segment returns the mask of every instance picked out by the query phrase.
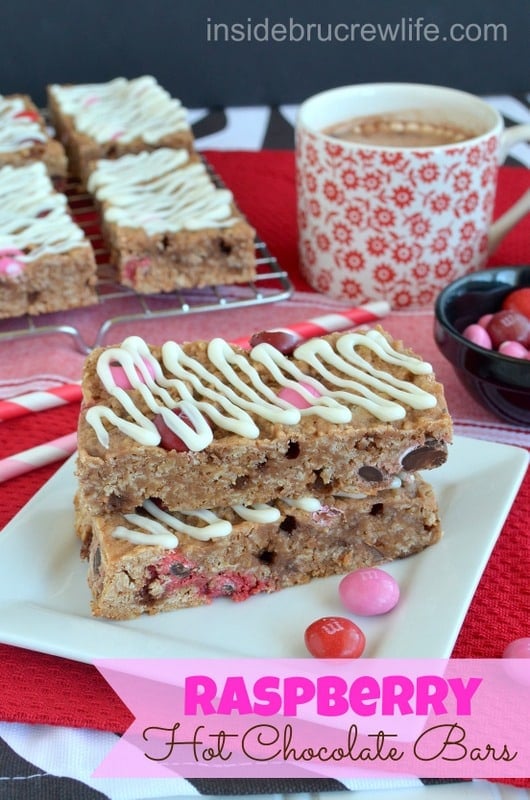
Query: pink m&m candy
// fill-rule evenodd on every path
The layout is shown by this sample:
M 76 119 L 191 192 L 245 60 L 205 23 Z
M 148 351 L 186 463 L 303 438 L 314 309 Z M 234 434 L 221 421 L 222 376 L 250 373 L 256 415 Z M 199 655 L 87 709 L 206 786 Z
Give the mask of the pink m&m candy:
M 528 358 L 529 352 L 521 343 L 514 341 L 507 340 L 501 343 L 498 348 L 498 352 L 504 355 L 509 356 L 516 358 Z
M 466 327 L 463 332 L 462 335 L 470 341 L 475 344 L 486 349 L 492 349 L 492 343 L 491 338 L 485 327 L 477 323 L 478 324 L 472 324 Z
M 301 393 L 290 387 L 283 387 L 277 396 L 291 405 L 299 409 L 305 409 L 310 407 L 311 403 L 303 397 Z M 319 397 L 320 393 L 312 386 L 306 383 L 301 383 L 298 385 L 315 397 Z
M 110 366 L 110 371 L 114 382 L 116 386 L 125 390 L 128 390 L 133 388 L 126 373 L 124 368 L 120 365 L 116 364 Z M 153 378 L 155 373 L 152 364 L 146 359 L 142 359 L 150 376 Z M 144 380 L 140 371 L 136 368 L 136 371 L 139 379 L 143 384 Z
M 361 568 L 344 576 L 339 585 L 339 596 L 344 606 L 353 613 L 364 616 L 372 616 L 386 613 L 396 606 L 399 600 L 400 592 L 398 584 L 390 574 L 378 568 Z
M 515 640 L 508 644 L 503 653 L 503 658 L 518 659 L 523 658 L 530 659 L 530 637 L 524 637 Z M 530 670 L 530 663 L 529 668 Z
M 503 659 L 506 659 L 505 668 L 507 673 L 511 679 L 520 684 L 526 686 L 530 686 L 530 637 L 524 637 L 515 640 L 508 644 L 503 653 Z

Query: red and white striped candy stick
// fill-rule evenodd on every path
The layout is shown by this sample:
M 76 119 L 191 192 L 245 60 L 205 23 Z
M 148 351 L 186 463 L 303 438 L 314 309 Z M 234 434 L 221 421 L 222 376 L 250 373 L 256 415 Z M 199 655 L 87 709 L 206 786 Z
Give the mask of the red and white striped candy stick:
M 65 458 L 72 454 L 77 448 L 77 434 L 74 432 L 42 445 L 37 446 L 0 460 L 0 484 L 12 478 L 29 472 L 37 468 Z
M 284 327 L 272 328 L 252 336 L 233 340 L 232 343 L 245 348 L 266 341 L 276 346 L 283 352 L 290 352 L 301 342 L 317 336 L 348 329 L 359 325 L 377 321 L 389 313 L 390 307 L 386 301 L 373 301 L 360 306 L 327 314 L 307 320 L 296 322 Z M 279 336 L 270 336 L 277 333 Z
M 82 395 L 80 383 L 74 383 L 72 384 L 67 384 L 45 390 L 31 392 L 14 397 L 10 399 L 0 400 L 0 422 L 19 417 L 32 413 L 64 405 L 81 400 Z

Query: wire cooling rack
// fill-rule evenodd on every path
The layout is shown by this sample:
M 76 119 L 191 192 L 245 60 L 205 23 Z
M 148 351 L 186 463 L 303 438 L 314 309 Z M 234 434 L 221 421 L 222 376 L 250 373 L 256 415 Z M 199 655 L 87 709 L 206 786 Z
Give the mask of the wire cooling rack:
M 87 342 L 76 321 L 82 308 L 34 316 L 28 315 L 11 319 L 0 320 L 0 343 L 28 337 L 39 337 L 52 334 L 63 334 L 70 337 L 79 351 L 85 354 L 104 343 L 114 326 L 125 323 L 156 319 L 171 318 L 194 313 L 218 311 L 277 302 L 289 298 L 294 290 L 287 273 L 280 266 L 263 241 L 257 237 L 255 245 L 256 253 L 257 274 L 255 279 L 244 284 L 215 286 L 198 289 L 184 289 L 162 294 L 142 295 L 116 282 L 109 260 L 109 255 L 100 232 L 98 215 L 90 195 L 82 191 L 76 181 L 69 180 L 65 191 L 74 220 L 83 228 L 93 247 L 98 265 L 97 305 L 90 308 L 109 308 L 109 317 L 102 322 L 94 338 Z M 120 299 L 123 309 L 117 317 L 110 314 L 111 301 Z M 207 163 L 207 168 L 217 184 L 223 186 L 222 182 Z

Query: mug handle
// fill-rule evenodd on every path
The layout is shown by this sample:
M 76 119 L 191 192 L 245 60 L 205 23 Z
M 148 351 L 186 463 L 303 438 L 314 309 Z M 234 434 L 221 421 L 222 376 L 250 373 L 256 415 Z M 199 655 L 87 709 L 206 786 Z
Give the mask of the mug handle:
M 530 188 L 497 220 L 491 225 L 488 237 L 488 249 L 490 254 L 497 248 L 501 241 L 506 235 L 526 214 L 530 213 Z M 511 148 L 517 143 L 530 140 L 530 124 L 523 124 L 514 126 L 505 130 L 502 135 L 501 139 L 500 156 L 499 160 L 502 165 Z

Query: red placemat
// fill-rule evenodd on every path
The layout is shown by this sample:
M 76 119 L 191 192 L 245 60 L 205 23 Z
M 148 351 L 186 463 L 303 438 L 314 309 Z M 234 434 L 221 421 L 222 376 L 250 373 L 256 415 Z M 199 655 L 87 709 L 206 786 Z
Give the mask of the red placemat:
M 5 720 L 69 725 L 121 732 L 132 722 L 129 712 L 93 667 L 0 644 L 0 718 Z M 529 635 L 530 590 L 527 577 L 530 566 L 530 540 L 527 531 L 530 503 L 530 479 L 527 475 L 478 589 L 454 650 L 454 657 L 498 657 L 507 643 L 513 639 Z M 295 287 L 302 290 L 309 289 L 298 274 L 293 152 L 227 153 L 210 152 L 208 157 L 223 179 L 233 190 L 240 205 L 282 266 L 289 271 Z M 75 428 L 79 406 L 73 405 L 1 424 L 0 449 L 5 456 L 67 433 Z M 57 469 L 55 465 L 42 468 L 0 486 L 0 527 L 4 526 Z M 530 225 L 523 221 L 507 236 L 490 263 L 527 264 L 530 247 Z M 500 173 L 497 209 L 499 213 L 530 186 L 529 171 L 517 168 L 502 168 Z M 18 564 L 20 580 L 24 580 L 24 564 Z M 433 625 L 437 611 L 433 608 Z

